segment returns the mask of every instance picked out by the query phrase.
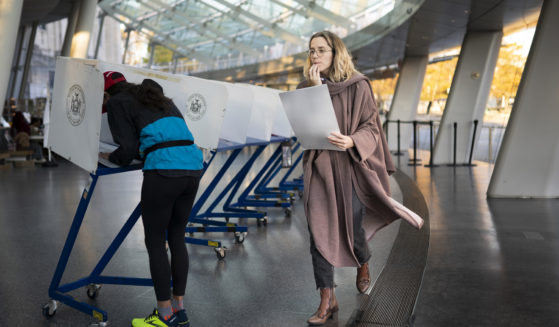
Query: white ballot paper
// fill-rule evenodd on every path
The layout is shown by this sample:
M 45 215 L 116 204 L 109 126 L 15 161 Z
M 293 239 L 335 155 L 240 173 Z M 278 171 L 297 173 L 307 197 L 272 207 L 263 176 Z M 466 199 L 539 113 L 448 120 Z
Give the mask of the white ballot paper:
M 344 151 L 328 142 L 327 137 L 334 131 L 339 132 L 339 128 L 327 87 L 326 85 L 320 85 L 297 90 L 293 91 L 285 92 L 279 94 L 284 109 L 293 130 L 298 140 L 304 149 L 320 149 Z

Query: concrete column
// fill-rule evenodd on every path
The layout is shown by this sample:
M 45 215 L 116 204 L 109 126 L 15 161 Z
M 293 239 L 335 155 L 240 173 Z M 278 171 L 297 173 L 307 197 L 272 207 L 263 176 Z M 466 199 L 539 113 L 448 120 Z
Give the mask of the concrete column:
M 177 54 L 175 53 L 174 52 L 173 59 L 172 73 L 175 74 L 177 70 L 178 63 L 178 59 L 179 59 Z
M 479 136 L 479 132 L 486 106 L 502 39 L 502 32 L 469 32 L 465 36 L 448 98 L 436 138 L 433 153 L 433 164 L 443 164 L 454 163 L 454 133 L 453 124 L 457 122 L 456 153 L 456 164 L 468 163 L 474 126 L 473 121 L 477 119 L 479 123 L 476 140 Z
M 131 30 L 131 28 L 127 28 L 126 31 L 126 36 L 124 49 L 122 59 L 122 64 L 125 64 L 125 61 L 128 49 L 130 36 Z
M 387 119 L 394 120 L 410 121 L 416 119 L 417 110 L 426 69 L 428 62 L 428 56 L 420 57 L 406 57 L 403 62 L 397 84 L 394 96 Z M 401 124 L 400 133 L 400 148 L 403 152 L 410 147 L 413 128 L 411 124 Z M 398 149 L 397 123 L 388 123 L 388 144 L 390 150 L 394 151 Z
M 19 73 L 19 68 L 21 57 L 25 36 L 25 32 L 26 28 L 23 24 L 19 29 L 16 43 L 16 47 L 14 55 L 15 57 L 13 64 L 10 84 L 8 93 L 6 94 L 5 98 L 9 98 L 14 96 L 15 89 Z
M 70 57 L 79 58 L 86 58 L 92 32 L 94 20 L 96 15 L 97 0 L 82 0 L 80 5 L 79 16 L 76 26 L 76 28 L 72 38 L 72 43 L 70 51 Z
M 148 69 L 151 69 L 153 64 L 155 49 L 155 48 L 157 45 L 156 43 L 152 42 L 151 43 L 150 55 L 148 65 Z
M 20 86 L 18 98 L 19 102 L 23 101 L 25 91 L 27 86 L 27 81 L 30 69 L 31 61 L 33 53 L 36 34 L 38 23 L 36 20 L 32 25 L 31 33 L 29 38 L 28 43 L 25 62 L 23 69 L 22 77 Z
M 106 13 L 101 13 L 100 17 L 99 18 L 99 25 L 98 36 L 96 41 L 96 45 L 94 55 L 94 59 L 96 59 L 98 58 L 98 54 L 101 41 L 103 28 L 104 24 L 104 20 L 106 16 Z
M 23 1 L 19 0 L 2 0 L 0 3 L 0 32 L 0 48 L 3 49 L 4 54 L 0 56 L 0 104 L 3 108 L 10 77 L 10 72 L 13 59 L 13 52 L 15 47 L 22 10 L 23 5 Z
M 70 16 L 68 18 L 67 26 L 62 48 L 61 51 L 61 56 L 66 56 L 66 57 L 70 56 L 70 51 L 72 43 L 72 39 L 75 31 L 79 15 L 81 0 L 75 0 L 72 5 Z
M 491 197 L 533 197 L 552 198 L 559 197 L 559 130 L 557 126 L 559 119 L 559 65 L 557 65 L 557 54 L 559 50 L 559 46 L 556 41 L 559 28 L 559 1 L 547 0 L 543 4 L 532 44 L 502 143 L 490 182 L 487 195 Z

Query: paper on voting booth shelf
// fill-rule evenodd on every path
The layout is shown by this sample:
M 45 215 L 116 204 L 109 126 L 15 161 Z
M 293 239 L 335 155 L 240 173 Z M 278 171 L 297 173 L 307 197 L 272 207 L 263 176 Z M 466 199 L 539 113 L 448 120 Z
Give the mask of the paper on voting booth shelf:
M 120 72 L 124 75 L 128 82 L 139 84 L 146 78 L 152 79 L 161 85 L 166 96 L 172 99 L 175 104 L 182 114 L 188 126 L 194 137 L 195 143 L 198 147 L 209 149 L 213 149 L 217 148 L 221 127 L 225 114 L 225 109 L 227 101 L 227 88 L 215 82 L 198 78 L 161 72 L 118 64 L 99 62 L 98 66 L 101 71 L 116 71 Z
M 327 137 L 334 131 L 339 132 L 339 127 L 329 93 L 326 85 L 321 85 L 288 92 L 283 92 L 279 94 L 286 114 L 298 140 L 304 149 L 319 149 L 344 151 L 328 142 Z
M 94 172 L 97 168 L 97 163 L 99 148 L 99 136 L 104 82 L 101 72 L 90 63 L 95 61 L 81 60 L 59 57 L 56 63 L 56 70 L 50 118 L 50 127 L 48 133 L 48 144 L 53 151 L 89 172 Z
M 247 136 L 252 138 L 269 142 L 271 138 L 273 123 L 274 125 L 275 112 L 278 107 L 276 100 L 279 101 L 279 95 L 272 89 L 246 84 L 237 84 L 248 88 L 252 91 L 254 96 L 253 101 L 250 121 L 247 133 Z
M 245 144 L 250 121 L 254 95 L 252 91 L 247 87 L 225 82 L 218 82 L 227 87 L 228 95 L 225 116 L 222 127 L 220 137 L 225 140 L 241 144 Z

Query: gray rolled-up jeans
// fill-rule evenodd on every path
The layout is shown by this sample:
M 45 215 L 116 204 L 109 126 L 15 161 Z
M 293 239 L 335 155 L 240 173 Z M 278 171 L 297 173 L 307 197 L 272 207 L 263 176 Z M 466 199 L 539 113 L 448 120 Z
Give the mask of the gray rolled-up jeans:
M 370 255 L 366 238 L 365 232 L 362 225 L 363 217 L 365 208 L 359 200 L 353 188 L 352 189 L 352 201 L 353 221 L 354 243 L 354 252 L 360 264 L 368 263 Z M 313 267 L 315 280 L 317 288 L 334 288 L 334 267 L 320 254 L 315 245 L 312 234 L 309 228 L 310 240 L 310 250 L 312 258 Z

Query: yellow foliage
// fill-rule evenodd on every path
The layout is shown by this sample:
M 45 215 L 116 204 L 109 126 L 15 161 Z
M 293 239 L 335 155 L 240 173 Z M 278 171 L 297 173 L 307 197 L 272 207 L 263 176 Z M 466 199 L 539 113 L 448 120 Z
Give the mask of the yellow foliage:
M 453 75 L 457 65 L 458 57 L 454 57 L 453 59 L 434 63 L 427 66 L 424 82 L 420 98 L 423 101 L 433 101 L 447 98 L 451 86 Z
M 507 45 L 503 45 L 500 50 L 497 65 L 494 74 L 493 81 L 491 87 L 491 96 L 505 101 L 500 106 L 504 108 L 508 106 L 510 99 L 515 97 L 524 67 L 526 59 L 521 53 L 522 46 L 515 43 Z

